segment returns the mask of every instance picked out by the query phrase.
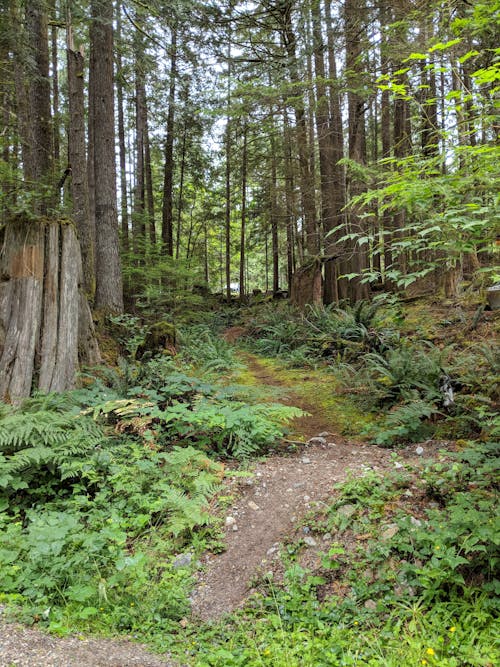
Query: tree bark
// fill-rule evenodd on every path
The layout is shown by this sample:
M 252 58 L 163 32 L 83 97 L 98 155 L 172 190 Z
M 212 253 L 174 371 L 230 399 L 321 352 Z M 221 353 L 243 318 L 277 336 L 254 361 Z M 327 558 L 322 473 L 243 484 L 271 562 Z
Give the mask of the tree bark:
M 274 296 L 279 290 L 279 247 L 278 224 L 279 217 L 277 193 L 277 172 L 276 149 L 274 135 L 274 123 L 271 132 L 271 162 L 270 185 L 270 206 L 271 238 L 272 260 L 273 274 L 272 289 Z
M 324 231 L 338 230 L 325 237 L 325 256 L 335 258 L 325 262 L 324 304 L 336 303 L 341 299 L 348 298 L 348 280 L 339 278 L 341 274 L 348 272 L 346 260 L 344 256 L 345 248 L 339 241 L 345 231 L 341 227 L 346 225 L 346 182 L 345 171 L 342 161 L 344 157 L 344 137 L 343 126 L 336 61 L 336 42 L 333 28 L 331 12 L 331 0 L 325 0 L 325 17 L 327 32 L 329 85 L 328 86 L 330 117 L 330 127 L 332 146 L 332 198 L 333 218 L 329 229 Z
M 177 26 L 172 27 L 172 34 L 170 50 L 170 81 L 169 90 L 167 123 L 165 145 L 165 154 L 164 177 L 162 223 L 162 240 L 167 254 L 173 257 L 173 182 L 174 160 L 173 154 L 174 136 L 175 110 L 175 101 L 177 74 Z
M 90 216 L 90 209 L 85 134 L 84 83 L 84 57 L 82 52 L 74 49 L 69 16 L 68 15 L 67 63 L 69 118 L 68 127 L 68 155 L 71 172 L 71 187 L 73 210 L 73 217 L 79 236 L 82 255 L 83 275 L 83 289 L 89 299 L 93 300 L 95 292 L 95 230 L 92 226 L 93 221 Z
M 344 7 L 344 14 L 346 41 L 346 65 L 348 92 L 349 158 L 360 165 L 366 165 L 366 140 L 365 117 L 367 105 L 364 95 L 358 91 L 363 87 L 364 71 L 362 60 L 365 29 L 363 21 L 366 10 L 364 3 L 360 5 L 356 0 L 346 0 Z M 350 281 L 350 301 L 356 301 L 368 297 L 369 292 L 368 285 L 361 282 L 361 276 L 367 265 L 366 245 L 361 246 L 356 242 L 350 246 L 351 258 L 351 271 L 359 276 Z M 348 215 L 349 227 L 351 232 L 361 235 L 367 230 L 361 214 L 363 212 L 357 207 L 351 207 Z M 351 198 L 362 193 L 365 188 L 364 183 L 356 173 L 351 173 L 349 180 L 349 194 Z
M 290 103 L 295 113 L 297 144 L 300 173 L 300 183 L 302 206 L 303 210 L 307 252 L 311 256 L 316 256 L 319 252 L 319 238 L 316 221 L 315 190 L 314 175 L 311 169 L 311 152 L 312 148 L 309 141 L 308 126 L 302 93 L 297 93 L 297 88 L 302 84 L 299 74 L 296 51 L 296 39 L 292 19 L 293 4 L 290 0 L 286 0 L 280 7 L 281 15 L 281 31 L 283 42 L 287 56 L 287 64 L 290 81 L 293 87 L 293 97 Z
M 240 301 L 244 300 L 246 292 L 245 269 L 245 246 L 246 240 L 245 236 L 246 230 L 246 213 L 247 191 L 247 148 L 248 128 L 245 120 L 243 130 L 242 166 L 241 187 L 241 218 L 240 241 L 240 256 L 239 279 L 239 289 Z
M 113 52 L 113 9 L 112 0 L 92 0 L 91 5 L 92 14 L 91 35 L 91 70 L 92 114 L 94 150 L 95 206 L 96 234 L 96 292 L 95 307 L 104 313 L 123 313 L 123 293 L 119 247 L 115 171 Z
M 119 158 L 120 172 L 120 199 L 121 221 L 121 241 L 123 250 L 128 253 L 129 247 L 129 224 L 126 167 L 125 129 L 124 116 L 123 75 L 121 48 L 121 2 L 118 0 L 116 9 L 117 21 L 117 35 L 118 48 L 116 54 L 116 79 L 117 101 L 118 123 Z

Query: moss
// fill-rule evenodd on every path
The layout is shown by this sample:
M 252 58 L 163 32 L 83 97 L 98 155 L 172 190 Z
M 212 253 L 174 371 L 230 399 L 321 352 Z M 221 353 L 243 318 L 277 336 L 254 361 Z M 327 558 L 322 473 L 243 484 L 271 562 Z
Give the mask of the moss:
M 175 324 L 162 320 L 151 326 L 146 338 L 146 344 L 150 341 L 155 348 L 162 346 L 166 346 L 166 344 L 175 345 L 176 339 L 176 331 Z
M 137 358 L 142 358 L 146 352 L 148 353 L 167 352 L 171 354 L 175 354 L 176 335 L 176 330 L 175 325 L 164 320 L 161 320 L 150 326 L 147 333 L 143 344 L 139 346 L 137 353 Z
M 291 398 L 292 403 L 312 414 L 319 420 L 341 434 L 363 439 L 362 433 L 367 426 L 374 422 L 374 417 L 366 411 L 362 411 L 350 397 L 338 393 L 339 383 L 332 371 L 324 368 L 316 369 L 308 369 L 286 368 L 280 360 L 274 358 L 254 357 L 260 369 L 267 371 L 271 379 L 275 379 L 276 383 L 294 394 Z M 252 386 L 264 383 L 252 369 L 248 368 L 243 373 L 240 382 Z

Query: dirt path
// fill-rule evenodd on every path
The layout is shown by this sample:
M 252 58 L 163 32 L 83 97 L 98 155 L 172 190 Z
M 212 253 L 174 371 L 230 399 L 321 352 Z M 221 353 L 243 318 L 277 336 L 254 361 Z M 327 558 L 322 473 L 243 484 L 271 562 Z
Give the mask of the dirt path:
M 205 558 L 204 568 L 192 597 L 192 616 L 205 620 L 216 620 L 244 603 L 252 591 L 252 580 L 261 573 L 278 568 L 279 543 L 288 535 L 293 534 L 306 512 L 331 497 L 333 485 L 346 479 L 349 469 L 357 475 L 368 469 L 379 470 L 391 466 L 388 450 L 349 442 L 334 433 L 336 425 L 315 413 L 314 398 L 305 400 L 292 392 L 287 392 L 289 404 L 300 407 L 311 414 L 294 421 L 294 431 L 306 439 L 321 436 L 290 456 L 273 456 L 255 466 L 252 477 L 229 479 L 226 493 L 235 496 L 234 504 L 227 510 L 226 551 L 219 555 L 210 555 Z M 38 630 L 4 622 L 0 606 L 0 667 L 173 667 L 173 663 L 164 658 L 149 653 L 145 647 L 125 640 L 106 640 L 74 637 L 60 638 L 47 635 Z M 258 384 L 286 388 L 282 381 L 252 355 L 245 355 L 244 360 Z
M 294 431 L 300 433 L 306 441 L 313 438 L 312 442 L 291 456 L 273 456 L 255 466 L 252 478 L 238 482 L 235 478 L 230 481 L 227 493 L 237 496 L 226 517 L 226 551 L 219 555 L 207 556 L 204 569 L 192 598 L 193 615 L 203 620 L 215 620 L 241 605 L 252 591 L 252 581 L 259 574 L 273 569 L 273 561 L 278 558 L 279 544 L 287 535 L 292 533 L 305 514 L 316 505 L 328 501 L 334 485 L 345 480 L 349 472 L 360 474 L 369 469 L 378 470 L 392 466 L 388 450 L 350 442 L 333 433 L 336 425 L 315 414 L 314 404 L 289 391 L 289 403 L 312 413 L 293 422 Z M 263 385 L 279 387 L 284 384 L 252 355 L 245 354 L 245 361 L 254 377 Z
M 2 613 L 0 607 L 0 667 L 173 667 L 173 664 L 164 658 L 149 653 L 145 647 L 125 640 L 114 640 L 94 639 L 75 637 L 61 638 L 48 635 L 38 630 L 25 627 L 17 624 L 7 623 L 2 620 Z

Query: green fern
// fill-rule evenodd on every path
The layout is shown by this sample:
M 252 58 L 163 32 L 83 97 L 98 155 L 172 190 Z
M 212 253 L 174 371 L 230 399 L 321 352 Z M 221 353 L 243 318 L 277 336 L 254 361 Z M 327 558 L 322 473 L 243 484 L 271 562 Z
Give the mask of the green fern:
M 97 447 L 104 439 L 102 431 L 94 421 L 84 416 L 45 410 L 31 412 L 12 410 L 0 420 L 0 453 L 2 464 L 0 476 L 0 487 L 7 492 L 29 487 L 30 482 L 45 472 L 55 473 L 62 478 L 68 477 L 70 464 L 75 461 L 80 461 Z

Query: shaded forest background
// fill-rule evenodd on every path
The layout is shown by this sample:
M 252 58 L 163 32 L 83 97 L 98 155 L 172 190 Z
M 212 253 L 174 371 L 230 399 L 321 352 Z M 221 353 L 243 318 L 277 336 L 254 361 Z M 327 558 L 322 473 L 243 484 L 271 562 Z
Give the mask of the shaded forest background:
M 194 293 L 193 304 L 211 292 L 245 301 L 254 290 L 288 293 L 294 305 L 356 302 L 379 290 L 442 289 L 446 297 L 456 298 L 464 284 L 490 285 L 496 278 L 491 266 L 498 223 L 498 116 L 494 113 L 498 85 L 498 2 L 366 2 L 362 0 L 291 2 L 143 2 L 11 0 L 2 4 L 0 50 L 2 251 L 0 392 L 7 398 L 26 396 L 34 383 L 44 391 L 70 388 L 79 361 L 92 364 L 99 360 L 93 326 L 106 316 L 126 311 L 153 316 L 167 312 L 174 318 L 182 296 Z

